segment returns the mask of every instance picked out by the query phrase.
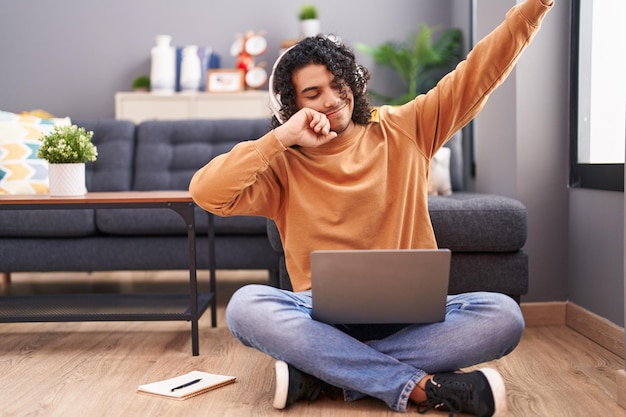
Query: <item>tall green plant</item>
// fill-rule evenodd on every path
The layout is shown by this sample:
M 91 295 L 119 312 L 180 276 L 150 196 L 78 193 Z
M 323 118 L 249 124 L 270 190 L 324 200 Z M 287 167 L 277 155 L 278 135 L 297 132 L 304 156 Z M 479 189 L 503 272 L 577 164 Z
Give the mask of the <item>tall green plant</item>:
M 369 90 L 369 93 L 373 98 L 386 104 L 403 104 L 434 87 L 444 73 L 453 68 L 461 60 L 462 33 L 460 29 L 447 29 L 433 42 L 433 36 L 436 30 L 424 24 L 415 35 L 406 42 L 400 43 L 390 42 L 374 47 L 359 43 L 355 44 L 356 50 L 373 57 L 376 64 L 394 69 L 402 79 L 406 87 L 406 92 L 398 97 L 393 97 Z

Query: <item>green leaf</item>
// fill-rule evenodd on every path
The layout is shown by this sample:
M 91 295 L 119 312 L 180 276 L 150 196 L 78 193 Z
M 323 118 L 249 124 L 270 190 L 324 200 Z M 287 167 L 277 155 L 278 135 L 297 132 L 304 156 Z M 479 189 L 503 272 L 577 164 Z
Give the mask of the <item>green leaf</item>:
M 359 42 L 355 46 L 356 50 L 374 58 L 376 65 L 388 67 L 396 71 L 403 81 L 406 87 L 406 92 L 397 97 L 391 98 L 379 93 L 370 92 L 370 96 L 387 104 L 402 104 L 411 100 L 418 95 L 427 91 L 434 87 L 444 72 L 448 71 L 460 61 L 461 57 L 462 33 L 459 29 L 447 29 L 433 42 L 436 29 L 423 24 L 416 33 L 410 36 L 408 41 L 403 43 L 387 42 L 378 46 L 369 46 Z

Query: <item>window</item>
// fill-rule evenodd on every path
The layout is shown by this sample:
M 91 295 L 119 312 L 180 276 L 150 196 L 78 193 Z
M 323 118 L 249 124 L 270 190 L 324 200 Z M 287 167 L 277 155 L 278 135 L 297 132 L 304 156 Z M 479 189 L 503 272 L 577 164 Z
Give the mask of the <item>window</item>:
M 571 22 L 570 105 L 570 186 L 617 191 L 624 191 L 624 167 L 626 124 L 626 53 L 624 47 L 626 43 L 626 26 L 624 22 L 626 15 L 626 2 L 622 0 L 573 0 Z

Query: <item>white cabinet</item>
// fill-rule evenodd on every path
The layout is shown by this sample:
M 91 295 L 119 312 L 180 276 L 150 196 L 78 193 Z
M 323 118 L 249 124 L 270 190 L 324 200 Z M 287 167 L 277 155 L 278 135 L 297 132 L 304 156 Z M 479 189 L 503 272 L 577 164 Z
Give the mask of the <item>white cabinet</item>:
M 268 92 L 252 90 L 243 92 L 231 93 L 178 93 L 166 95 L 143 92 L 117 92 L 115 96 L 115 118 L 129 120 L 138 123 L 147 120 L 215 119 L 238 118 L 238 119 L 271 117 Z

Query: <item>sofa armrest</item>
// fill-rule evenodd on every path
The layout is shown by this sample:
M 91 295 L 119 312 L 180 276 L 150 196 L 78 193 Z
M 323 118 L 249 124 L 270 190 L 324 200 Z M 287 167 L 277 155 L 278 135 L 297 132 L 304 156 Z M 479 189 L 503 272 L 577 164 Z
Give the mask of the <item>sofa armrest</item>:
M 268 238 L 273 249 L 277 252 L 282 253 L 283 251 L 282 241 L 276 225 L 273 220 L 267 218 L 267 223 L 266 225 Z

